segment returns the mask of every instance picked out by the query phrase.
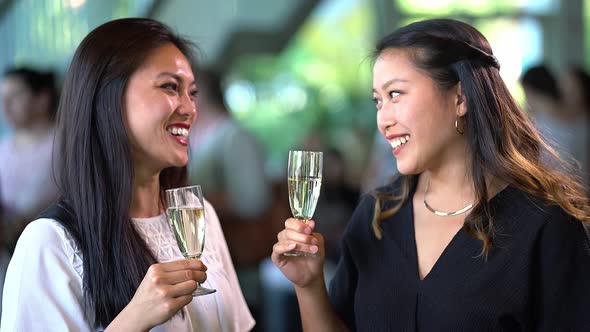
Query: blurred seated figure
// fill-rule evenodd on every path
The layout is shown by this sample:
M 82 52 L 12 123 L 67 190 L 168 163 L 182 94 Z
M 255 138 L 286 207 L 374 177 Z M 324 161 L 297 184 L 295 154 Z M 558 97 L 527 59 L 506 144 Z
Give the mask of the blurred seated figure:
M 587 143 L 588 139 L 588 122 L 585 115 L 570 103 L 571 96 L 561 93 L 566 93 L 566 89 L 560 90 L 558 81 L 548 68 L 544 64 L 528 68 L 520 79 L 523 86 L 529 111 L 542 135 L 567 159 L 573 158 L 580 163 L 581 171 L 586 173 L 588 169 L 587 161 L 588 155 Z
M 3 105 L 4 116 L 12 130 L 10 135 L 3 138 L 0 144 L 0 188 L 4 227 L 4 240 L 8 250 L 12 251 L 18 237 L 28 222 L 35 219 L 35 216 L 57 198 L 57 189 L 53 175 L 51 162 L 54 137 L 54 117 L 57 105 L 57 91 L 54 79 L 54 74 L 50 72 L 41 72 L 27 67 L 11 68 L 5 72 L 0 88 L 0 94 Z

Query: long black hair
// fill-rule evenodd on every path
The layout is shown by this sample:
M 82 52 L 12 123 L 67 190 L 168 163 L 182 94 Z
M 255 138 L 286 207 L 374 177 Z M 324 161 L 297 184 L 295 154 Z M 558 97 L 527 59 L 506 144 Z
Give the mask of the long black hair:
M 470 174 L 476 193 L 476 204 L 465 220 L 465 229 L 472 236 L 482 241 L 482 254 L 487 255 L 493 244 L 495 230 L 488 200 L 488 183 L 486 176 L 490 175 L 507 182 L 519 189 L 562 207 L 567 213 L 586 223 L 590 221 L 590 209 L 581 181 L 562 170 L 555 169 L 548 166 L 566 164 L 554 150 L 545 143 L 527 116 L 518 106 L 499 74 L 500 66 L 484 36 L 472 26 L 460 21 L 448 19 L 434 19 L 411 23 L 378 41 L 374 54 L 375 58 L 388 49 L 403 49 L 408 51 L 415 66 L 428 74 L 443 92 L 459 84 L 467 103 L 467 111 L 464 117 L 464 134 L 468 143 Z M 403 176 L 401 191 L 392 195 L 376 194 L 377 198 L 373 228 L 377 237 L 381 236 L 379 223 L 399 210 L 409 197 L 410 189 L 417 184 L 417 175 Z M 398 201 L 395 206 L 382 212 L 380 207 L 382 200 Z M 542 162 L 541 155 L 553 161 L 548 163 Z
M 96 325 L 107 326 L 130 301 L 150 265 L 156 260 L 132 225 L 129 214 L 134 178 L 130 144 L 123 120 L 123 101 L 129 79 L 151 52 L 167 43 L 173 44 L 193 63 L 191 43 L 177 36 L 166 26 L 152 19 L 138 18 L 126 18 L 112 21 L 99 26 L 87 35 L 76 50 L 65 79 L 57 117 L 57 135 L 59 144 L 55 156 L 58 161 L 57 178 L 63 199 L 73 214 L 72 223 L 62 222 L 78 244 L 83 256 L 83 284 L 87 310 L 94 315 Z M 186 167 L 164 169 L 160 175 L 161 190 L 185 184 Z

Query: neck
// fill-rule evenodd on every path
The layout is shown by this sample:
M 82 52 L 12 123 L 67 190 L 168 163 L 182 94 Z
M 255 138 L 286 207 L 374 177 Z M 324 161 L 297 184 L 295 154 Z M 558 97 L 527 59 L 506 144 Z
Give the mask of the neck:
M 476 196 L 474 186 L 468 166 L 468 161 L 466 149 L 455 149 L 453 154 L 444 154 L 451 157 L 442 160 L 438 160 L 437 167 L 431 167 L 423 172 L 419 178 L 418 188 L 419 201 L 426 200 L 429 207 L 441 212 L 452 212 L 464 209 L 469 205 L 475 203 Z
M 442 212 L 448 212 L 460 210 L 471 204 L 476 204 L 476 197 L 475 186 L 465 162 L 459 162 L 456 164 L 450 164 L 445 167 L 427 170 L 419 176 L 419 181 L 417 191 L 420 200 L 424 200 L 424 194 L 427 194 L 426 200 L 428 205 Z M 508 186 L 507 182 L 487 174 L 485 178 L 487 189 L 488 200 Z
M 134 183 L 133 194 L 130 210 L 130 217 L 135 218 L 144 218 L 156 216 L 160 214 L 163 208 L 160 202 L 160 192 L 159 173 L 148 175 L 141 174 L 141 172 L 136 170 L 136 179 Z
M 466 167 L 465 162 L 458 162 L 447 166 L 429 170 L 423 173 L 421 177 L 421 183 L 424 175 L 426 182 L 429 182 L 430 187 L 429 192 L 434 194 L 449 195 L 453 196 L 453 194 L 468 192 L 473 192 L 473 186 L 470 175 Z

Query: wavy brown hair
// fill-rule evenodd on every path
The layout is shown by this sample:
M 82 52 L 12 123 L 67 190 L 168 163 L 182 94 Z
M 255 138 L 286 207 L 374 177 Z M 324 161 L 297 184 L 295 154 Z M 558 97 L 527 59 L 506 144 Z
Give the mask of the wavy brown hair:
M 545 142 L 528 117 L 517 104 L 499 74 L 499 63 L 492 53 L 491 47 L 483 35 L 473 27 L 463 22 L 449 19 L 434 19 L 412 23 L 379 40 L 374 53 L 375 58 L 388 49 L 407 49 L 414 65 L 428 74 L 442 91 L 447 91 L 460 83 L 462 93 L 466 100 L 468 110 L 463 118 L 465 135 L 468 143 L 470 172 L 476 195 L 476 204 L 465 220 L 465 228 L 468 234 L 482 241 L 482 254 L 486 257 L 495 242 L 494 221 L 489 205 L 488 188 L 490 184 L 486 177 L 502 179 L 514 187 L 541 199 L 551 205 L 558 205 L 570 215 L 587 225 L 590 221 L 590 217 L 587 193 L 579 178 L 573 175 L 577 172 L 574 164 L 565 160 L 550 146 Z M 376 199 L 373 229 L 377 238 L 381 238 L 380 222 L 397 212 L 408 200 L 412 189 L 417 182 L 418 175 L 403 176 L 400 190 L 394 194 L 374 193 Z M 382 209 L 383 201 L 396 201 L 392 208 Z

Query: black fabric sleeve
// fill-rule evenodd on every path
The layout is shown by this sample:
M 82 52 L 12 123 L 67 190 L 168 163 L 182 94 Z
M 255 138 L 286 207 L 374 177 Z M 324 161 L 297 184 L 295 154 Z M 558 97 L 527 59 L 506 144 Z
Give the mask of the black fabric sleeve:
M 535 248 L 535 255 L 532 280 L 533 322 L 535 331 L 590 331 L 590 315 L 588 311 L 590 307 L 590 250 L 587 236 L 581 222 L 575 220 L 559 208 L 555 208 L 555 213 L 551 213 L 549 218 L 540 230 Z

